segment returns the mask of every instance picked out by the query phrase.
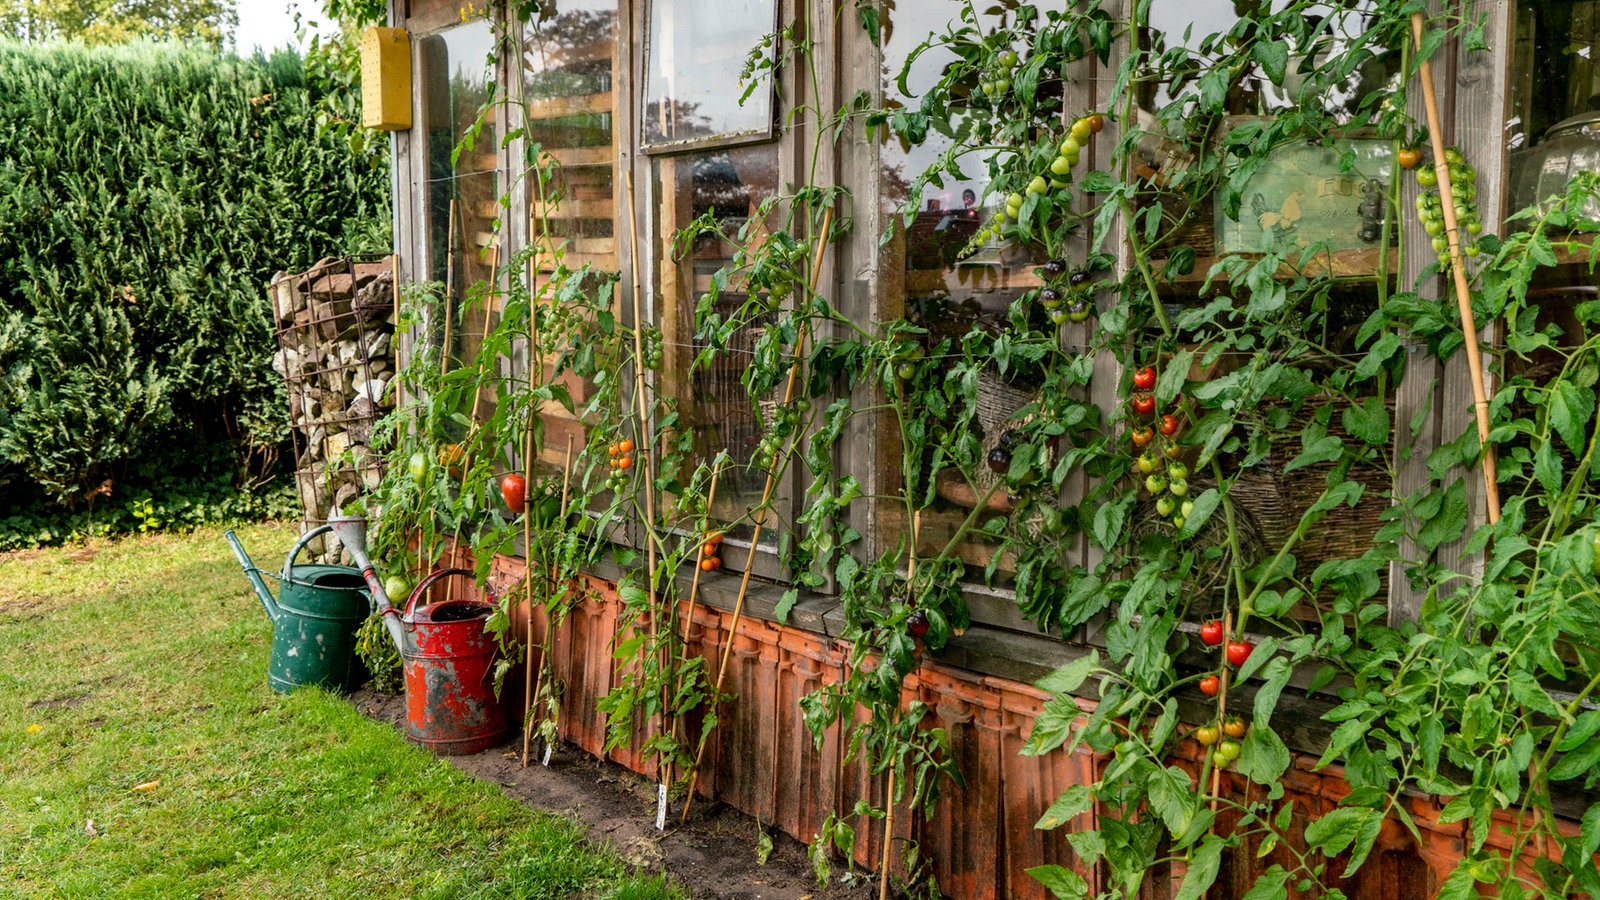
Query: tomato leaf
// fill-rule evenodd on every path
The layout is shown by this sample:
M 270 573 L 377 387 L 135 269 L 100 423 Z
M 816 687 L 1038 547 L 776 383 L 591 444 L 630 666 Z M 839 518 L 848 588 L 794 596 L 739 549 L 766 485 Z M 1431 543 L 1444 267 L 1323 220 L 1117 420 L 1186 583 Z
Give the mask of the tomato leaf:
M 1285 900 L 1288 896 L 1287 883 L 1290 874 L 1280 866 L 1275 864 L 1259 877 L 1249 891 L 1240 900 Z
M 1197 851 L 1189 861 L 1188 871 L 1173 900 L 1200 900 L 1215 881 L 1220 868 L 1221 856 L 1225 843 L 1224 839 L 1214 834 L 1208 834 Z
M 1382 397 L 1372 396 L 1364 399 L 1358 404 L 1346 407 L 1342 415 L 1342 421 L 1345 428 L 1351 435 L 1370 445 L 1382 445 L 1388 442 L 1390 427 L 1390 415 Z
M 1027 874 L 1037 880 L 1051 891 L 1052 895 L 1060 900 L 1080 900 L 1089 896 L 1089 888 L 1083 878 L 1070 870 L 1058 865 L 1048 864 L 1027 869 Z
M 1352 844 L 1365 831 L 1368 820 L 1381 820 L 1380 814 L 1375 810 L 1364 807 L 1340 807 L 1310 823 L 1305 830 L 1305 838 L 1309 846 L 1329 857 L 1337 856 Z
M 1569 448 L 1579 453 L 1583 451 L 1587 423 L 1593 415 L 1595 407 L 1595 395 L 1592 390 L 1579 386 L 1568 380 L 1559 380 L 1553 387 L 1548 398 L 1549 417 L 1551 428 L 1558 433 Z
M 1061 794 L 1038 820 L 1034 827 L 1040 830 L 1052 830 L 1091 810 L 1094 804 L 1093 793 L 1088 785 L 1073 785 Z

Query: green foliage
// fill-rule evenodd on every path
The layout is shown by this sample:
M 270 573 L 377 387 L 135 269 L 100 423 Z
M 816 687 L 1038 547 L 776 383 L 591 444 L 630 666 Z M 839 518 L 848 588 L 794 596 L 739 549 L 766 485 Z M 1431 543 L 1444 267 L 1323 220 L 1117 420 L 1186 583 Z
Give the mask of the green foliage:
M 1600 303 L 1580 303 L 1558 328 L 1527 302 L 1528 285 L 1564 251 L 1585 259 L 1593 243 L 1570 233 L 1600 180 L 1579 178 L 1570 196 L 1511 235 L 1481 238 L 1471 271 L 1480 315 L 1504 317 L 1507 337 L 1490 437 L 1500 448 L 1504 519 L 1468 534 L 1480 440 L 1469 422 L 1434 423 L 1446 439 L 1425 461 L 1431 481 L 1405 496 L 1392 486 L 1426 414 L 1400 421 L 1388 402 L 1420 346 L 1445 359 L 1464 345 L 1453 307 L 1383 277 L 1334 279 L 1323 246 L 1276 243 L 1194 270 L 1213 248 L 1192 244 L 1188 225 L 1202 209 L 1240 218 L 1247 185 L 1274 151 L 1365 125 L 1400 147 L 1418 143 L 1420 128 L 1405 115 L 1412 3 L 1375 3 L 1328 53 L 1292 59 L 1286 49 L 1324 38 L 1326 3 L 1298 0 L 1244 18 L 1227 34 L 1159 36 L 1143 45 L 1150 5 L 1088 2 L 1061 9 L 1016 5 L 983 15 L 969 5 L 909 57 L 899 88 L 924 50 L 954 58 L 913 106 L 793 109 L 819 141 L 857 127 L 915 145 L 941 135 L 950 145 L 910 186 L 903 228 L 921 207 L 922 188 L 981 166 L 996 212 L 979 236 L 1033 251 L 1042 288 L 1024 291 L 997 320 L 935 335 L 913 320 L 852 321 L 805 279 L 818 250 L 850 229 L 824 212 L 849 209 L 842 190 L 817 182 L 768 200 L 736 226 L 707 214 L 676 237 L 682 249 L 710 239 L 730 248 L 731 263 L 709 276 L 696 313 L 697 368 L 749 338 L 743 384 L 767 430 L 749 458 L 714 463 L 797 477 L 806 494 L 796 522 L 777 522 L 791 585 L 780 614 L 806 589 L 837 588 L 850 661 L 841 678 L 800 701 L 818 745 L 833 736 L 903 807 L 857 799 L 826 819 L 811 848 L 819 880 L 856 845 L 855 822 L 902 808 L 928 815 L 945 780 L 962 777 L 929 708 L 902 691 L 910 674 L 970 625 L 966 597 L 974 583 L 1014 593 L 1020 611 L 1044 631 L 1072 637 L 1096 620 L 1100 645 L 1038 685 L 1050 693 L 1024 752 L 1089 752 L 1104 765 L 1049 808 L 1042 829 L 1094 814 L 1069 840 L 1107 899 L 1140 896 L 1148 874 L 1181 863 L 1180 898 L 1201 898 L 1245 847 L 1284 851 L 1246 896 L 1343 895 L 1331 884 L 1365 865 L 1386 819 L 1412 829 L 1407 795 L 1451 796 L 1444 819 L 1470 822 L 1469 860 L 1444 888 L 1453 897 L 1494 882 L 1502 895 L 1596 893 L 1600 812 L 1569 837 L 1553 822 L 1552 788 L 1591 781 L 1600 752 L 1600 717 L 1587 707 L 1600 678 L 1595 555 Z M 516 544 L 488 489 L 524 438 L 548 452 L 537 413 L 557 403 L 591 425 L 574 467 L 574 502 L 593 514 L 540 541 L 562 584 L 622 537 L 641 549 L 616 552 L 626 616 L 615 643 L 620 685 L 603 702 L 613 744 L 704 701 L 708 733 L 720 698 L 676 660 L 675 630 L 639 627 L 677 616 L 676 572 L 706 529 L 706 465 L 692 467 L 671 397 L 628 394 L 654 357 L 614 303 L 612 278 L 561 271 L 541 285 L 521 283 L 522 259 L 509 265 L 504 322 L 475 363 L 449 373 L 429 348 L 408 373 L 418 404 L 396 420 L 395 462 L 419 459 L 418 476 L 389 487 L 397 553 L 419 532 L 428 560 L 465 528 L 481 552 Z M 1279 712 L 1297 671 L 1340 698 L 1322 765 L 1339 764 L 1353 792 L 1299 835 L 1282 780 L 1293 763 Z M 982 378 L 998 375 L 1036 388 L 1006 420 L 997 457 L 976 436 Z M 839 471 L 843 435 L 887 422 L 892 473 Z M 1064 110 L 1059 91 L 1091 60 L 1114 67 L 1107 110 Z M 1261 479 L 1300 498 L 1275 534 L 1253 528 L 1243 492 Z M 952 481 L 974 500 L 942 543 L 919 540 L 917 523 Z M 606 446 L 626 434 L 660 454 L 653 478 L 603 476 Z M 1517 848 L 1546 844 L 1562 852 L 1527 871 L 1487 847 L 1495 815 L 1509 812 Z M 1382 209 L 1395 209 L 1404 172 L 1389 164 L 1365 172 L 1346 156 L 1342 171 Z M 1318 525 L 1353 509 L 1376 509 L 1377 527 L 1337 553 L 1320 545 Z M 1383 578 L 1408 578 L 1431 598 L 1417 624 L 1389 624 Z M 519 338 L 560 362 L 524 388 L 499 374 Z M 1232 98 L 1247 87 L 1296 101 L 1229 130 Z M 1445 14 L 1428 23 L 1425 54 L 1452 33 L 1471 42 L 1477 23 Z M 1034 872 L 1058 896 L 1087 896 L 1082 874 L 1047 865 Z M 1373 237 L 1381 272 L 1402 252 L 1389 214 Z M 681 759 L 677 733 L 655 725 L 645 744 L 665 761 Z M 935 892 L 913 843 L 902 848 L 911 891 Z M 1092 154 L 1097 171 L 1078 165 L 1100 115 L 1117 127 Z M 869 553 L 851 522 L 892 520 L 904 533 L 883 529 Z M 1253 787 L 1242 795 L 1217 796 L 1215 774 L 1228 767 Z M 473 464 L 452 476 L 437 447 L 462 441 Z M 814 65 L 809 44 L 786 33 L 783 64 Z M 493 391 L 497 411 L 482 420 L 464 412 L 479 391 Z M 564 374 L 593 381 L 585 405 L 560 388 Z M 1483 555 L 1483 572 L 1457 571 L 1460 546 Z M 746 520 L 767 523 L 780 509 L 768 493 Z M 991 552 L 987 567 L 962 562 L 967 541 Z M 1179 707 L 1204 696 L 1201 722 L 1182 722 Z M 677 496 L 670 509 L 651 507 L 649 486 Z M 1195 640 L 1202 622 L 1233 648 Z M 879 14 L 858 4 L 857 19 L 876 31 Z
M 221 445 L 234 457 L 227 469 L 237 488 L 261 477 L 287 435 L 282 383 L 269 365 L 274 343 L 265 287 L 274 272 L 304 267 L 325 255 L 386 247 L 387 179 L 379 147 L 352 153 L 348 142 L 315 136 L 321 104 L 351 89 L 327 64 L 311 69 L 290 54 L 243 60 L 176 46 L 137 45 L 118 49 L 0 44 L 0 263 L 0 482 L 26 480 L 42 489 L 42 501 L 68 512 L 125 500 L 140 486 L 133 472 L 168 446 Z
M 187 43 L 203 43 L 219 48 L 237 25 L 236 0 L 142 0 L 130 3 L 113 0 L 0 0 L 0 32 L 31 42 L 70 40 L 93 45 L 122 44 L 141 39 L 166 40 Z

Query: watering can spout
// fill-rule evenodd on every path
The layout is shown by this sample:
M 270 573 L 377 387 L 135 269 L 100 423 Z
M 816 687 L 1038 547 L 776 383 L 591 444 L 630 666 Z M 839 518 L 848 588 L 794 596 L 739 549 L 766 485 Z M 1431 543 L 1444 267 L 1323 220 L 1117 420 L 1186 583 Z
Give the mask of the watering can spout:
M 224 535 L 231 546 L 236 558 L 254 587 L 263 606 L 271 621 L 276 623 L 280 617 L 281 611 L 262 578 L 259 569 L 253 563 L 233 530 L 229 528 Z
M 398 651 L 405 652 L 407 648 L 406 635 L 399 620 L 398 612 L 393 606 L 366 552 L 367 522 L 362 516 L 340 516 L 329 520 L 328 525 L 358 567 L 371 592 L 375 604 Z

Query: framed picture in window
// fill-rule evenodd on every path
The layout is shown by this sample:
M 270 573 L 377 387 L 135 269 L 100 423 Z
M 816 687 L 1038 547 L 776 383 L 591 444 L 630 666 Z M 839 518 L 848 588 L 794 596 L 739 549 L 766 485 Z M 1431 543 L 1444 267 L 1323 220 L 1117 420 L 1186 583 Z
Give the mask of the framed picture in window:
M 641 143 L 646 152 L 655 153 L 766 140 L 774 136 L 774 94 L 771 74 L 777 39 L 777 0 L 651 0 L 647 8 L 648 40 L 643 57 L 646 76 L 641 123 Z

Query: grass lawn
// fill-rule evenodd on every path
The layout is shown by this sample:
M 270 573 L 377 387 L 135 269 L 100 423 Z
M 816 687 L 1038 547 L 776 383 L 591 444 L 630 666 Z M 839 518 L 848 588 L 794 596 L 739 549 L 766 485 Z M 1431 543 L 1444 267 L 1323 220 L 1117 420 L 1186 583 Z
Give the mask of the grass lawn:
M 217 529 L 185 536 L 157 535 L 0 557 L 0 897 L 410 897 L 651 898 L 683 896 L 657 878 L 641 876 L 566 820 L 522 806 L 405 742 L 391 727 L 367 719 L 339 697 L 311 689 L 278 696 L 265 686 L 271 626 Z M 295 535 L 286 525 L 240 528 L 239 535 L 261 568 L 278 570 Z

